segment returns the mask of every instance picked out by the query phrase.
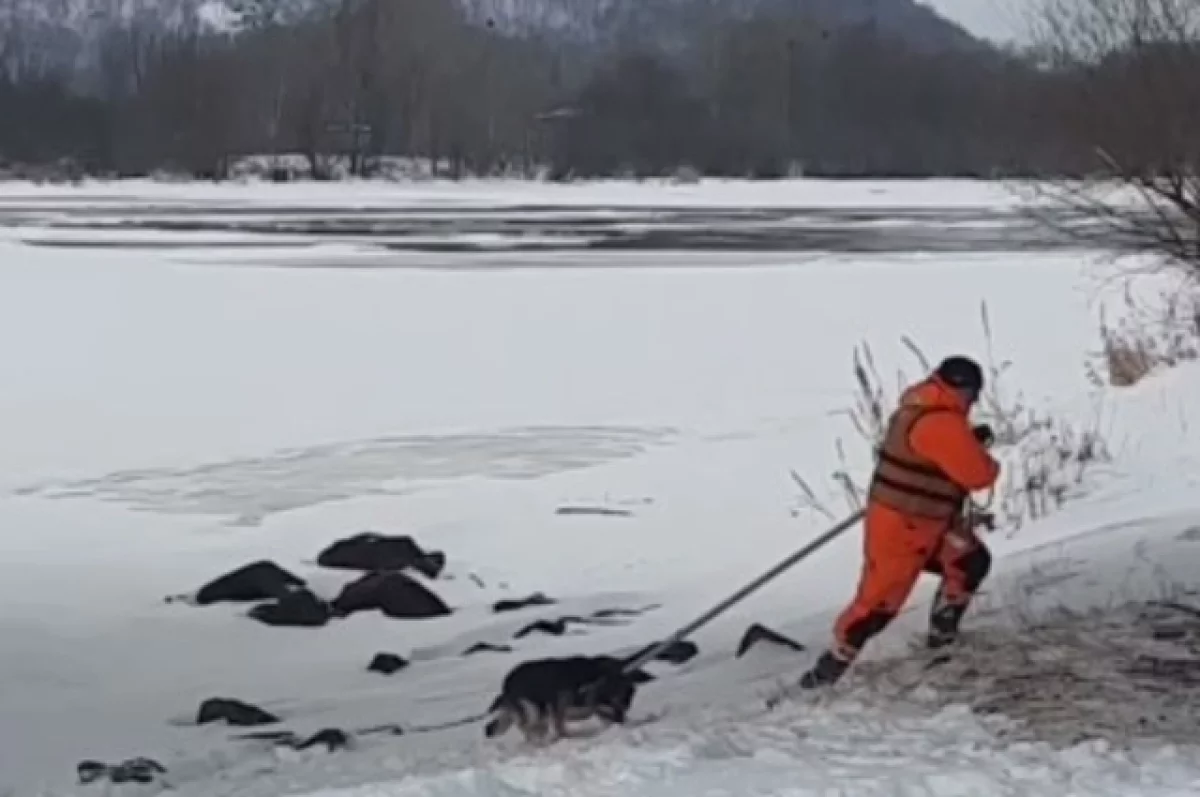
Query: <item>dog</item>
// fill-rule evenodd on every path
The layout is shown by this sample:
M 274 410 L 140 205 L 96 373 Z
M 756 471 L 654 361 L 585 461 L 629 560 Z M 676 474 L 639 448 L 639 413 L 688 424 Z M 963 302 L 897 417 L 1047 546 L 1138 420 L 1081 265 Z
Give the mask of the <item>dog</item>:
M 597 717 L 607 726 L 624 723 L 638 686 L 654 679 L 641 669 L 628 673 L 623 671 L 624 660 L 609 656 L 576 656 L 567 658 L 551 658 L 526 661 L 512 669 L 504 679 L 500 692 L 486 713 L 492 719 L 485 725 L 485 737 L 492 738 L 502 736 L 515 725 L 528 742 L 543 743 L 550 741 L 551 730 L 555 739 L 569 736 L 567 722 L 579 722 Z

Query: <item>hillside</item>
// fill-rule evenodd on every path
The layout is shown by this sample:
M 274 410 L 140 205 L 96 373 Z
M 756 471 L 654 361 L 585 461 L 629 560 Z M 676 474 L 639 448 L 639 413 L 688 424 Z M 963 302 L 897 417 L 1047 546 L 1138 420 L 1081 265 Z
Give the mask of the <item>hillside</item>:
M 913 0 L 806 0 L 798 4 L 789 0 L 460 0 L 468 17 L 481 24 L 490 21 L 510 33 L 546 35 L 570 44 L 604 45 L 631 38 L 651 47 L 678 49 L 698 26 L 765 12 L 809 13 L 815 25 L 830 29 L 871 24 L 883 34 L 896 36 L 924 50 L 980 47 L 981 43 L 960 27 Z M 106 32 L 132 23 L 144 30 L 229 30 L 240 16 L 290 22 L 335 5 L 334 0 L 4 0 L 0 5 L 0 38 L 11 65 L 23 59 L 42 65 L 69 64 L 95 70 L 101 60 L 100 43 Z
M 959 26 L 913 0 L 743 0 L 462 0 L 474 20 L 495 19 L 502 28 L 518 31 L 555 32 L 574 40 L 590 42 L 605 42 L 622 35 L 632 35 L 650 42 L 666 43 L 678 39 L 682 32 L 701 24 L 765 13 L 800 13 L 810 15 L 814 23 L 830 30 L 849 26 L 872 25 L 882 34 L 896 36 L 922 49 L 978 48 L 980 42 Z

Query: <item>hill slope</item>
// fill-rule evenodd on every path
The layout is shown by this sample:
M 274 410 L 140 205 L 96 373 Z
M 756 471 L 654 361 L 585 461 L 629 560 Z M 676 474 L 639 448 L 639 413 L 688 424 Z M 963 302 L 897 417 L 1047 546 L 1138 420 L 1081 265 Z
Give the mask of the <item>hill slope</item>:
M 806 0 L 799 4 L 785 0 L 460 0 L 468 17 L 476 22 L 495 21 L 503 31 L 544 34 L 574 45 L 606 45 L 623 36 L 633 36 L 650 46 L 678 47 L 698 25 L 739 18 L 765 11 L 800 11 L 810 15 L 815 24 L 831 29 L 849 26 L 872 25 L 883 34 L 896 36 L 922 49 L 977 48 L 983 45 L 960 27 L 913 0 Z M 51 0 L 5 0 L 0 7 L 0 40 L 16 60 L 29 56 L 36 63 L 90 66 L 97 62 L 99 41 L 105 31 L 130 22 L 153 29 L 228 29 L 239 16 L 232 8 L 288 22 L 337 4 L 333 0 Z
M 494 19 L 504 28 L 520 31 L 553 32 L 573 40 L 597 43 L 611 40 L 620 35 L 634 35 L 649 43 L 671 43 L 699 24 L 742 18 L 761 13 L 799 13 L 809 16 L 815 24 L 831 30 L 849 26 L 872 25 L 882 34 L 897 37 L 923 49 L 949 49 L 978 48 L 982 44 L 961 27 L 913 0 L 704 0 L 462 0 L 473 19 Z

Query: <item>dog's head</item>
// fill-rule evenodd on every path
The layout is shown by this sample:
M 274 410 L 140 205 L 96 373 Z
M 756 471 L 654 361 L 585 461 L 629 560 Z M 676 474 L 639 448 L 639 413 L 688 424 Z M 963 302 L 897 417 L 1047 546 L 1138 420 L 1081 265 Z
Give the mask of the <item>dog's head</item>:
M 484 726 L 485 737 L 492 738 L 503 735 L 510 729 L 517 719 L 516 714 L 502 693 L 496 697 L 488 708 L 486 714 L 490 719 Z
M 634 684 L 639 685 L 652 681 L 654 677 L 641 668 L 630 672 L 625 672 L 625 667 L 633 660 L 604 655 L 595 657 L 594 661 L 601 671 L 606 675 L 617 677 L 623 677 L 631 680 Z
M 636 685 L 641 685 L 653 681 L 654 677 L 641 668 L 628 674 L 628 678 Z
M 494 738 L 501 735 L 511 727 L 511 721 L 506 717 L 496 717 L 485 724 L 484 729 L 485 738 Z
M 608 669 L 607 674 L 592 685 L 588 691 L 588 702 L 597 715 L 608 722 L 623 723 L 635 697 L 638 686 L 653 678 L 640 669 L 630 672 L 623 672 L 619 664 Z
M 604 681 L 597 690 L 594 706 L 595 713 L 601 718 L 610 722 L 623 723 L 635 696 L 636 686 L 628 677 Z

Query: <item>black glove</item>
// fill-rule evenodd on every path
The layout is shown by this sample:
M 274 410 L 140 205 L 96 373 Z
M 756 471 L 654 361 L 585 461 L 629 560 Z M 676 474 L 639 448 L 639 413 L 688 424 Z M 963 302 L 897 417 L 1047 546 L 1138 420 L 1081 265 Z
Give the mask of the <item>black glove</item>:
M 970 512 L 968 518 L 968 524 L 972 531 L 980 528 L 984 528 L 990 533 L 996 531 L 996 518 L 993 512 L 975 509 L 973 508 Z
M 986 447 L 990 447 L 995 441 L 995 435 L 989 424 L 981 424 L 973 427 L 972 432 L 976 440 Z

